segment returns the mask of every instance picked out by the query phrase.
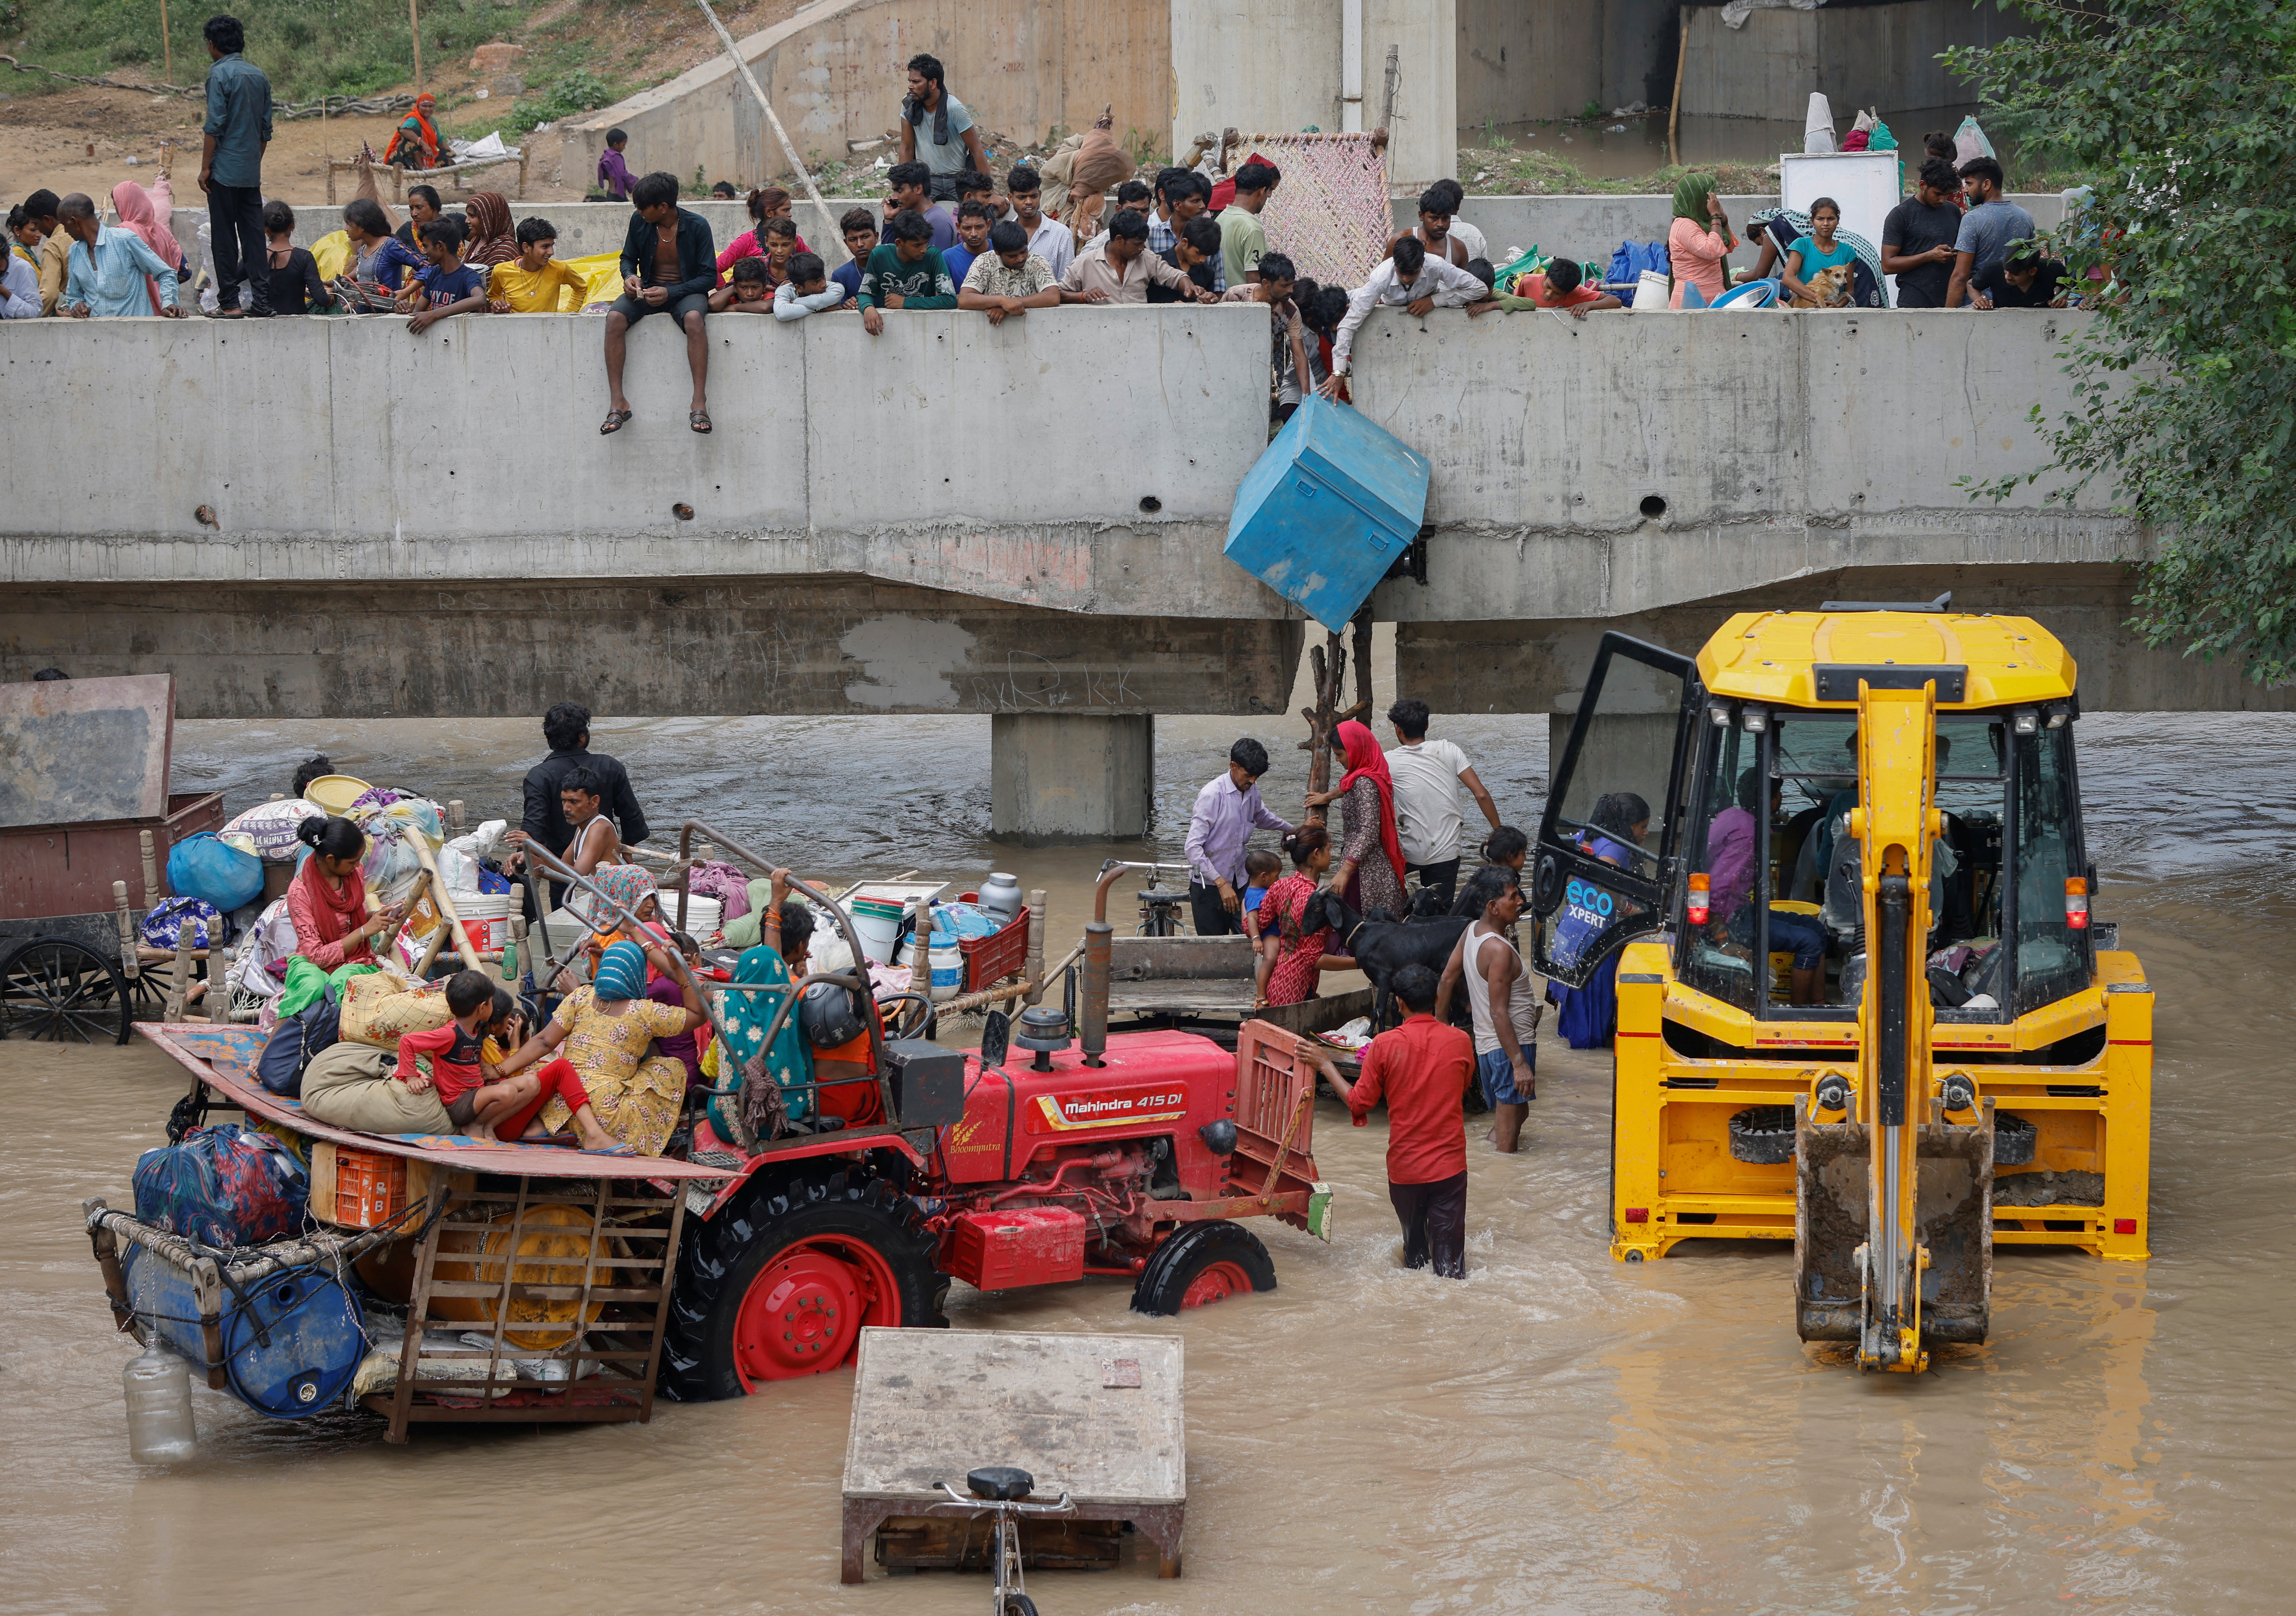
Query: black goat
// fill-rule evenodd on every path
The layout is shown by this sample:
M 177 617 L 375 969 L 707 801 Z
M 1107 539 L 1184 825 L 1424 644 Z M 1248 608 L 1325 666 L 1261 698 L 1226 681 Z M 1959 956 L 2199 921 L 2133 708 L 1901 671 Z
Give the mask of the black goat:
M 1358 914 L 1334 891 L 1323 889 L 1310 898 L 1302 915 L 1301 929 L 1309 934 L 1327 925 L 1339 933 L 1339 952 L 1352 956 L 1377 993 L 1372 1020 L 1374 1032 L 1388 1025 L 1394 974 L 1410 964 L 1423 964 L 1440 978 L 1458 939 L 1472 922 L 1461 916 L 1400 922 L 1369 919 Z

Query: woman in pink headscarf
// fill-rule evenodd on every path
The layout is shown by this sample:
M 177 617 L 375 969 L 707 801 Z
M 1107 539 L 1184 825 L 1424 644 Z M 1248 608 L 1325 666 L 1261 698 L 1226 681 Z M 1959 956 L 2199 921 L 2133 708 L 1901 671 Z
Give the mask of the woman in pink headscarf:
M 179 243 L 159 216 L 151 196 L 140 184 L 125 180 L 114 187 L 111 199 L 121 226 L 143 239 L 163 261 L 181 275 L 185 268 L 185 258 Z M 153 308 L 160 308 L 161 301 L 156 282 L 146 276 Z
M 1332 872 L 1332 886 L 1361 913 L 1382 906 L 1398 921 L 1408 914 L 1402 882 L 1404 865 L 1395 818 L 1392 779 L 1388 762 L 1371 731 L 1359 722 L 1349 721 L 1338 726 L 1337 735 L 1349 769 L 1332 792 L 1307 794 L 1306 804 L 1312 808 L 1336 800 L 1341 802 L 1340 861 Z

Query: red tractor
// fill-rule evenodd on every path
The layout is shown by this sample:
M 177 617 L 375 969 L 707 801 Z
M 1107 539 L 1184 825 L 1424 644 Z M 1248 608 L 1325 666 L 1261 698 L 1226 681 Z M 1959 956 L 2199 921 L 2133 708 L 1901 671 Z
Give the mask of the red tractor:
M 1268 1215 L 1328 1239 L 1329 1190 L 1318 1181 L 1310 1147 L 1315 1072 L 1292 1033 L 1247 1021 L 1233 1054 L 1206 1036 L 1170 1030 L 1107 1034 L 1111 928 L 1102 917 L 1086 928 L 1078 1046 L 1064 1010 L 1029 1009 L 1008 1044 L 997 1015 L 977 1054 L 887 1036 L 871 1005 L 865 1018 L 883 1123 L 735 1145 L 703 1132 L 696 1150 L 726 1150 L 742 1173 L 704 1206 L 681 1251 L 663 1352 L 662 1387 L 684 1401 L 739 1396 L 771 1381 L 829 1371 L 847 1362 L 865 1325 L 946 1326 L 943 1305 L 953 1277 L 989 1291 L 1101 1276 L 1131 1279 L 1136 1309 L 1163 1316 L 1276 1284 L 1267 1250 L 1237 1218 Z M 846 927 L 857 959 L 860 942 L 832 902 L 818 910 Z

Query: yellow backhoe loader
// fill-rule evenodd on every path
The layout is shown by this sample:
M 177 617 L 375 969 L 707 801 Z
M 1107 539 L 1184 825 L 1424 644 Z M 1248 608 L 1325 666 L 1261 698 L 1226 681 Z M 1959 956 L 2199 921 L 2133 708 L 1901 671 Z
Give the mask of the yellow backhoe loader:
M 1598 1032 L 1615 1018 L 1611 1204 L 1614 1257 L 1642 1262 L 1693 1238 L 1793 1240 L 1796 1324 L 1804 1341 L 1853 1342 L 1861 1368 L 1919 1371 L 1933 1343 L 1984 1341 L 1996 1246 L 2075 1246 L 2108 1259 L 2143 1260 L 2146 1249 L 2152 997 L 2139 964 L 2089 912 L 2097 881 L 2084 846 L 2073 735 L 2079 714 L 2073 660 L 2055 638 L 2028 618 L 1953 611 L 1948 596 L 1926 604 L 1848 603 L 1733 617 L 1693 660 L 1615 634 L 1604 636 L 1553 775 L 1531 880 L 1537 964 L 1567 995 L 1563 1025 Z

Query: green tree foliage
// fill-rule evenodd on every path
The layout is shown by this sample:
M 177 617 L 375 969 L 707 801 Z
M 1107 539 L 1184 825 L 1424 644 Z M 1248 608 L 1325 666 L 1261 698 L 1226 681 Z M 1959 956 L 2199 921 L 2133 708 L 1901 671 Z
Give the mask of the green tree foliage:
M 2296 7 L 2271 0 L 2083 0 L 2079 8 L 2017 0 L 2034 27 L 2030 35 L 1948 58 L 2021 140 L 2024 160 L 2095 175 L 2094 198 L 2056 235 L 2079 285 L 2095 267 L 2107 277 L 2095 319 L 2083 323 L 2065 350 L 2079 406 L 2048 428 L 2055 466 L 1988 488 L 1995 494 L 2054 474 L 2054 500 L 2095 485 L 2159 537 L 2159 551 L 2144 573 L 2134 625 L 2153 644 L 2240 661 L 2252 679 L 2275 685 L 2296 678 L 2296 310 L 2289 282 L 2296 234 Z

